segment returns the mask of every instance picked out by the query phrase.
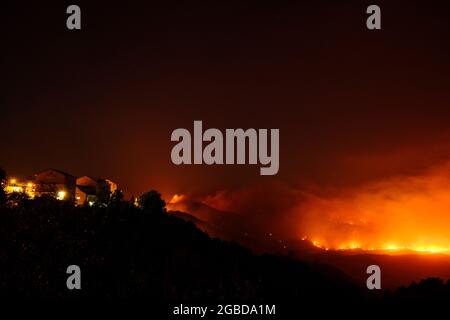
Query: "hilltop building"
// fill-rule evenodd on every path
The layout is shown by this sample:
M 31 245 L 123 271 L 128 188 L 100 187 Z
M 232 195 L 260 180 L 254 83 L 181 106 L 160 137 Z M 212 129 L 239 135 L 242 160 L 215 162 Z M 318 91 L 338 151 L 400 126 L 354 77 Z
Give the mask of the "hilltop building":
M 43 171 L 33 175 L 31 178 L 32 183 L 35 185 L 35 196 L 39 196 L 48 195 L 56 197 L 59 200 L 75 200 L 76 181 L 76 177 L 72 175 L 56 169 L 48 169 L 50 170 Z
M 14 193 L 12 192 L 24 193 L 31 198 L 38 197 L 45 195 L 49 195 L 59 200 L 65 200 L 74 201 L 76 205 L 92 205 L 99 201 L 106 202 L 108 196 L 118 189 L 118 185 L 109 179 L 96 179 L 89 176 L 83 176 L 78 178 L 68 173 L 55 169 L 50 169 L 34 174 L 24 181 L 20 181 L 17 179 L 10 179 L 4 188 L 7 193 Z
M 84 176 L 76 179 L 76 205 L 83 205 L 87 204 L 92 205 L 98 201 L 103 199 L 99 199 L 102 195 L 107 194 L 111 194 L 118 189 L 117 184 L 107 179 L 96 179 L 89 176 Z

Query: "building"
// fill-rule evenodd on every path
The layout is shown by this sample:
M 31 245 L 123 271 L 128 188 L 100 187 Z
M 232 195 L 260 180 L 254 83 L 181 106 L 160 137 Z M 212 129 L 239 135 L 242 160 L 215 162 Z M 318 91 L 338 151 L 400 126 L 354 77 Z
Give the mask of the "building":
M 108 179 L 103 179 L 103 181 L 107 184 L 109 188 L 109 192 L 112 194 L 113 193 L 117 190 L 118 190 L 118 185 L 114 182 Z
M 25 193 L 31 198 L 47 195 L 54 197 L 59 200 L 64 200 L 75 201 L 75 205 L 92 205 L 98 202 L 105 204 L 109 201 L 109 195 L 118 189 L 118 185 L 109 179 L 98 179 L 88 176 L 83 176 L 78 178 L 65 172 L 55 169 L 49 169 L 33 175 L 25 181 L 20 181 L 17 179 L 10 179 L 5 186 L 6 193 Z
M 33 175 L 31 178 L 31 180 L 35 187 L 35 196 L 51 195 L 59 200 L 75 200 L 76 184 L 76 177 L 72 175 L 56 169 L 48 169 L 50 170 L 43 171 Z
M 97 180 L 88 176 L 84 176 L 76 179 L 76 205 L 83 205 L 87 204 L 92 205 L 98 200 L 97 195 L 98 185 Z
M 98 199 L 107 197 L 111 194 L 118 189 L 117 184 L 108 179 L 98 179 L 88 176 L 84 176 L 76 179 L 76 205 L 92 205 L 97 202 L 104 202 L 109 199 Z

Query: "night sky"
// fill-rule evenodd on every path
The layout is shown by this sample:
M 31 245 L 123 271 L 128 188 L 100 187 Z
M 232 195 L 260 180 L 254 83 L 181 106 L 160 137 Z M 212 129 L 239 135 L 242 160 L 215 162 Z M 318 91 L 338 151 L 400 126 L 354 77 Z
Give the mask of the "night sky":
M 450 159 L 450 6 L 444 1 L 375 1 L 382 9 L 382 31 L 369 31 L 366 27 L 366 8 L 374 1 L 239 1 L 120 2 L 62 1 L 51 5 L 42 0 L 34 3 L 2 4 L 2 20 L 0 123 L 3 132 L 0 147 L 0 165 L 11 175 L 23 177 L 48 168 L 56 168 L 73 174 L 109 178 L 117 182 L 130 196 L 154 187 L 166 196 L 176 193 L 206 193 L 214 190 L 275 181 L 295 186 L 326 187 L 356 186 L 370 181 L 414 172 Z M 193 120 L 202 120 L 205 128 L 280 128 L 280 170 L 277 176 L 259 176 L 259 166 L 174 166 L 170 160 L 171 133 L 176 127 L 192 130 Z M 82 31 L 66 30 L 66 6 L 77 3 L 82 9 Z

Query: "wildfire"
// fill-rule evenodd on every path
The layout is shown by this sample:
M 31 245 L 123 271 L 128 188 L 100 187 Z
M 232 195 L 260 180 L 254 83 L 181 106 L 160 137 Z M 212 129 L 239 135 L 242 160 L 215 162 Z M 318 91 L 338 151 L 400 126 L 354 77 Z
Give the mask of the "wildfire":
M 277 184 L 250 186 L 235 190 L 222 190 L 207 196 L 192 196 L 175 194 L 167 205 L 172 209 L 187 212 L 204 220 L 202 206 L 185 206 L 188 199 L 203 204 L 208 208 L 214 208 L 213 213 L 208 214 L 208 221 L 217 217 L 216 211 L 227 217 L 227 221 L 238 219 L 226 226 L 229 233 L 239 231 L 246 232 L 250 225 L 254 234 L 265 235 L 269 230 L 275 234 L 282 234 L 287 239 L 300 239 L 309 241 L 316 247 L 325 250 L 348 251 L 364 251 L 377 253 L 398 254 L 414 252 L 424 254 L 450 254 L 450 162 L 442 166 L 433 168 L 420 175 L 410 176 L 400 176 L 346 189 L 318 191 L 311 193 Z
M 428 254 L 450 254 L 450 163 L 428 171 L 422 175 L 396 178 L 378 182 L 351 190 L 346 190 L 328 197 L 310 196 L 308 200 L 300 205 L 297 209 L 301 213 L 299 227 L 299 232 L 311 239 L 314 246 L 321 248 L 330 248 L 334 250 L 354 250 L 375 251 L 393 254 L 407 252 L 414 252 Z
M 169 202 L 169 204 L 175 204 L 183 200 L 184 200 L 185 196 L 186 195 L 180 195 L 177 194 L 173 195 L 173 196 Z
M 364 247 L 356 242 L 353 242 L 340 245 L 335 248 L 331 248 L 334 250 L 341 251 L 362 250 L 360 251 L 373 251 L 377 252 L 398 254 L 407 252 L 411 252 L 427 254 L 450 254 L 450 249 L 445 247 L 433 246 L 420 246 L 412 247 L 395 245 L 389 244 L 384 246 L 378 247 Z M 319 241 L 313 239 L 312 244 L 316 247 L 327 251 L 331 249 L 324 245 Z
M 183 201 L 186 200 L 186 196 L 182 194 L 180 195 L 175 193 L 167 204 L 167 208 L 168 210 L 179 211 L 187 211 L 187 209 Z

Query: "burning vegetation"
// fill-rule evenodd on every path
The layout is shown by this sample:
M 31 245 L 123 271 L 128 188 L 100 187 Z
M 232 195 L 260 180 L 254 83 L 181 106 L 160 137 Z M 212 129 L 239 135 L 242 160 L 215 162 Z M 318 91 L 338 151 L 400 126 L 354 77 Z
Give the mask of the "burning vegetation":
M 404 177 L 397 177 L 367 185 L 356 189 L 344 191 L 329 197 L 322 197 L 310 195 L 309 200 L 300 204 L 297 209 L 301 214 L 300 232 L 318 247 L 342 250 L 357 249 L 395 253 L 396 252 L 412 251 L 426 253 L 450 253 L 450 165 L 446 164 L 431 169 L 419 175 Z

